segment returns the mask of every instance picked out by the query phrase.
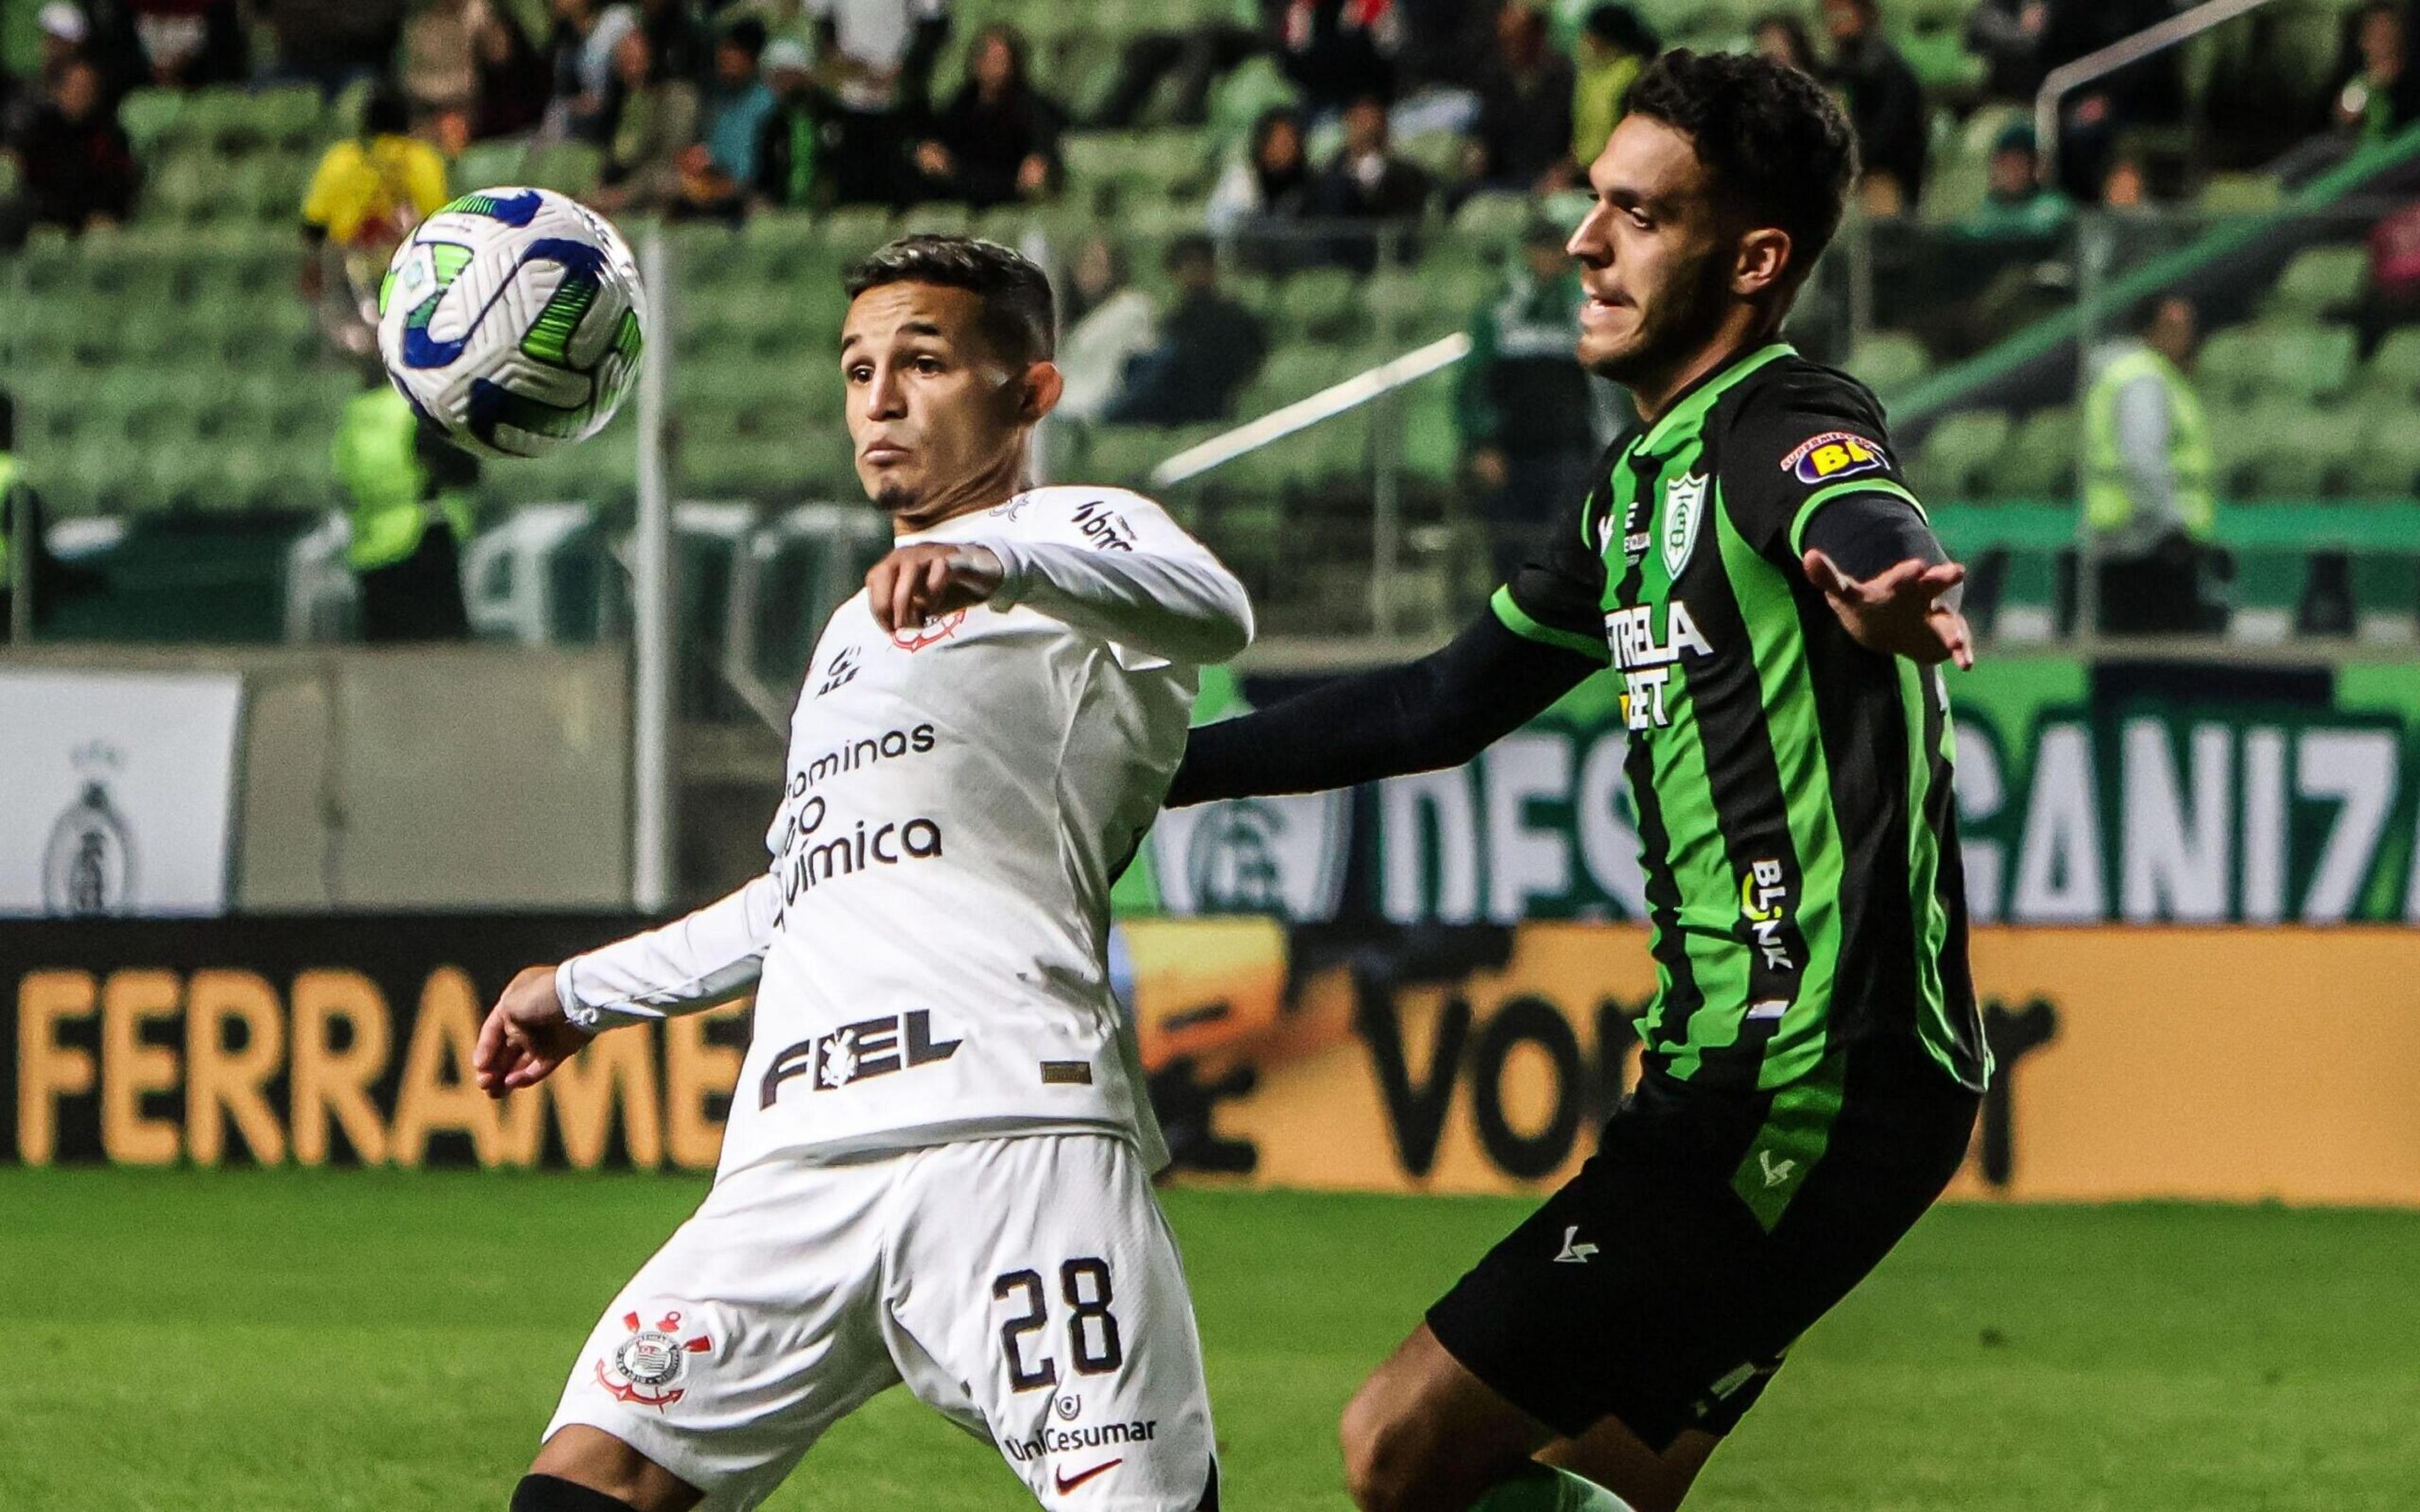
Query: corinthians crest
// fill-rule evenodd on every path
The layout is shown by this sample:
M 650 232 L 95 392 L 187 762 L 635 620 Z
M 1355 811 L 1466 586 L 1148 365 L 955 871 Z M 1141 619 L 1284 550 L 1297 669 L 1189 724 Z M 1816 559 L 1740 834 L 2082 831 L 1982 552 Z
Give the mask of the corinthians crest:
M 124 760 L 116 748 L 98 739 L 74 749 L 70 761 L 85 782 L 78 799 L 54 822 L 46 848 L 42 872 L 45 907 L 54 916 L 92 917 L 126 912 L 133 903 L 137 856 L 131 829 L 112 803 L 107 783 L 118 774 Z
M 1704 474 L 1691 473 L 1667 484 L 1661 541 L 1663 559 L 1669 577 L 1677 579 L 1690 557 L 1703 513 L 1710 478 Z
M 598 1384 L 622 1402 L 665 1409 L 687 1394 L 681 1383 L 688 1370 L 688 1355 L 710 1353 L 714 1346 L 710 1337 L 703 1333 L 682 1339 L 683 1313 L 671 1309 L 651 1326 L 644 1325 L 640 1312 L 627 1312 L 621 1319 L 628 1335 L 595 1365 Z

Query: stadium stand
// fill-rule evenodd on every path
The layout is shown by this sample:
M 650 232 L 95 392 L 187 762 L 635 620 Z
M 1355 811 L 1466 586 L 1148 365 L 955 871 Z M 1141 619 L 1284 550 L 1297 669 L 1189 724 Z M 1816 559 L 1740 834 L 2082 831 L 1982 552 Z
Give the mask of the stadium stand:
M 116 107 L 146 177 L 132 222 L 78 238 L 39 224 L 0 267 L 0 359 L 24 405 L 24 451 L 58 517 L 318 517 L 331 506 L 327 440 L 351 377 L 293 285 L 295 213 L 319 152 L 359 122 L 366 91 L 270 83 L 256 87 L 132 88 Z M 1057 148 L 1064 177 L 1057 197 L 977 212 L 951 204 L 759 208 L 740 224 L 677 222 L 666 233 L 680 496 L 751 501 L 768 512 L 853 492 L 845 440 L 798 416 L 830 412 L 840 389 L 825 357 L 844 307 L 836 276 L 848 260 L 904 229 L 977 231 L 1063 262 L 1087 233 L 1113 235 L 1146 292 L 1165 293 L 1159 249 L 1207 222 L 1211 196 L 1259 114 L 1299 98 L 1281 53 L 1252 58 L 1215 80 L 1199 121 L 1178 120 L 1175 80 L 1146 100 L 1133 128 L 1090 127 L 1133 36 L 1259 15 L 1224 0 L 1068 7 L 1043 0 L 975 0 L 953 7 L 953 38 L 932 81 L 936 100 L 958 87 L 967 39 L 993 22 L 1024 31 L 1036 84 L 1072 120 Z M 1909 219 L 1847 236 L 1837 257 L 1866 288 L 1864 326 L 1833 320 L 1830 285 L 1809 294 L 1808 339 L 1895 402 L 1916 474 L 1944 512 L 1978 512 L 1984 550 L 2034 550 L 2006 535 L 2027 509 L 2073 517 L 2075 435 L 2072 380 L 1956 398 L 1961 376 L 2036 338 L 2037 326 L 1947 335 L 1928 315 L 1927 273 L 1962 256 L 1953 228 L 1990 193 L 1990 153 L 2025 106 L 1994 89 L 1989 58 L 1967 50 L 1964 0 L 1890 0 L 1885 27 L 1934 103 L 1932 185 Z M 2200 363 L 2230 516 L 2337 501 L 2400 522 L 2420 486 L 2420 428 L 2395 423 L 2420 393 L 2420 334 L 2380 313 L 2366 233 L 2389 206 L 2348 198 L 2231 287 Z M 1276 338 L 1235 418 L 1264 412 L 1465 325 L 1500 288 L 1534 195 L 1448 191 L 1370 274 L 1328 263 L 1321 227 L 1301 223 L 1273 273 L 1240 268 L 1226 285 Z M 2140 121 L 2126 141 L 2170 196 L 2118 228 L 2117 270 L 2157 270 L 2125 250 L 2223 239 L 2239 207 L 2300 224 L 2292 188 L 2247 159 L 2281 146 L 2237 123 L 2232 106 L 2265 92 L 2318 120 L 2343 69 L 2346 2 L 2275 0 L 2181 50 L 2178 118 Z M 1291 543 L 1364 543 L 1373 469 L 1396 472 L 1412 523 L 1465 530 L 1449 380 L 1437 378 L 1239 459 L 1171 500 L 1280 597 L 1310 592 Z M 631 496 L 635 439 L 628 423 L 538 463 L 488 469 L 481 504 L 496 523 L 529 502 L 573 499 L 620 519 Z M 2308 579 L 2307 559 L 2355 549 L 2354 591 L 2373 629 L 2411 616 L 2410 568 L 2383 526 L 2266 545 L 2242 587 Z M 542 136 L 462 143 L 448 170 L 456 189 L 518 180 L 582 194 L 597 187 L 606 154 L 593 142 Z M 1057 464 L 1134 483 L 1195 432 L 1068 424 L 1052 443 Z M 1769 5 L 1730 0 L 1652 0 L 1636 10 L 1668 43 L 1746 46 Z M 1461 153 L 1452 117 L 1421 115 L 1456 80 L 1410 80 L 1397 113 L 1400 147 L 1450 183 Z M 2087 261 L 2081 230 L 2011 276 L 2040 296 Z M 1311 161 L 1326 161 L 1333 128 L 1313 122 Z M 2406 193 L 2390 174 L 2357 185 L 2363 193 Z M 1575 31 L 1582 7 L 1554 8 L 1559 37 Z M 521 25 L 542 40 L 544 17 L 522 5 Z M 2164 240 L 2180 212 L 2203 218 Z

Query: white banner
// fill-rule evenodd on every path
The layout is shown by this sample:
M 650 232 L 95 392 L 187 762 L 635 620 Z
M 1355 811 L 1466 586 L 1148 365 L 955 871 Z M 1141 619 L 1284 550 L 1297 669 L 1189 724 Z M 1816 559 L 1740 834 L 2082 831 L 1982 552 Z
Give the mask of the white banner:
M 53 670 L 0 670 L 0 913 L 43 915 L 209 915 L 225 912 L 228 901 L 236 748 L 241 706 L 241 679 L 233 673 L 128 673 Z

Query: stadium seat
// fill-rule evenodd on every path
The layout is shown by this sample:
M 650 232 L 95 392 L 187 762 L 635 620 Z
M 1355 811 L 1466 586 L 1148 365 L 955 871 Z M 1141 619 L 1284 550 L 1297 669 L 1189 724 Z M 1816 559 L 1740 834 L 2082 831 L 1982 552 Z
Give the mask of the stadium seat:
M 2361 444 L 2359 415 L 2347 411 L 2264 406 L 2242 416 L 2253 444 L 2240 487 L 2252 498 L 2273 501 L 2305 501 L 2337 489 Z
M 185 92 L 173 89 L 146 87 L 130 91 L 120 102 L 119 118 L 138 160 L 148 162 L 176 128 L 187 97 Z
M 472 143 L 456 161 L 450 176 L 458 193 L 523 183 L 528 155 L 525 144 L 517 140 Z
M 2045 550 L 2020 548 L 2008 550 L 1989 632 L 1994 639 L 2033 644 L 2055 639 L 2059 629 L 2057 553 Z
M 1875 331 L 1856 342 L 1843 365 L 1848 371 L 1879 394 L 1886 395 L 1916 381 L 1931 369 L 1931 362 L 1920 340 L 1908 332 Z
M 290 150 L 305 150 L 323 138 L 323 101 L 318 87 L 306 85 L 271 86 L 251 96 L 249 113 L 253 129 L 262 140 Z
M 2289 263 L 2261 305 L 2262 317 L 2318 320 L 2343 315 L 2357 301 L 2367 280 L 2368 252 L 2361 246 L 2319 246 L 2303 251 Z
M 2070 407 L 2051 407 L 2034 412 L 2017 425 L 1994 470 L 1994 483 L 2001 498 L 2063 501 L 2074 498 L 2079 434 L 2075 411 Z
M 1330 348 L 1304 344 L 1278 349 L 1267 361 L 1260 374 L 1244 393 L 1242 407 L 1246 418 L 1255 417 L 1306 397 L 1337 380 L 1340 365 L 1337 353 Z
M 2408 407 L 2386 416 L 2374 411 L 2357 411 L 2359 445 L 2347 462 L 2346 492 L 2357 498 L 2376 500 L 2405 500 L 2420 491 L 2420 426 L 2412 425 Z
M 1533 211 L 1533 202 L 1526 195 L 1491 192 L 1471 195 L 1453 215 L 1452 228 L 1460 238 L 1481 244 L 1506 248 L 1516 242 Z
M 2242 404 L 2271 398 L 2315 402 L 2342 393 L 2351 381 L 2358 337 L 2350 329 L 2262 321 L 2221 331 L 2209 338 L 2199 363 L 2205 391 L 2214 401 Z
M 2399 552 L 2356 552 L 2350 557 L 2350 579 L 2355 636 L 2367 643 L 2408 645 L 2420 639 L 2420 556 L 2410 550 Z
M 2230 640 L 2252 644 L 2275 644 L 2291 637 L 2306 581 L 2307 561 L 2301 548 L 2260 548 L 2237 551 L 2232 609 L 2226 633 Z
M 521 171 L 530 184 L 575 196 L 590 194 L 600 181 L 603 164 L 602 150 L 584 143 L 566 141 L 552 143 L 532 151 Z
M 2408 401 L 2420 394 L 2420 328 L 2406 328 L 2393 332 L 2379 347 L 2364 369 L 2365 386 L 2375 387 L 2394 395 L 2399 401 Z
M 1330 338 L 1346 333 L 1357 325 L 1363 313 L 1363 294 L 1354 275 L 1343 269 L 1321 268 L 1295 272 L 1279 286 L 1278 310 L 1287 331 L 1304 333 L 1319 338 Z
M 1983 497 L 1994 486 L 1994 464 L 2008 446 L 2012 428 L 2011 419 L 2004 410 L 1965 410 L 1944 417 L 1927 437 L 1917 456 L 1915 477 L 1920 495 L 1928 499 L 1966 500 Z

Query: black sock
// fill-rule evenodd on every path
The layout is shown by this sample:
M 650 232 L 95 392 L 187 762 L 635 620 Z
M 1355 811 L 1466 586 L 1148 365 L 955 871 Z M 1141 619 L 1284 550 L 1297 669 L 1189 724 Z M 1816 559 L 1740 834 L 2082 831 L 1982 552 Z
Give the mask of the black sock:
M 637 1512 L 628 1502 L 554 1476 L 535 1473 L 524 1476 L 515 1489 L 508 1512 Z

